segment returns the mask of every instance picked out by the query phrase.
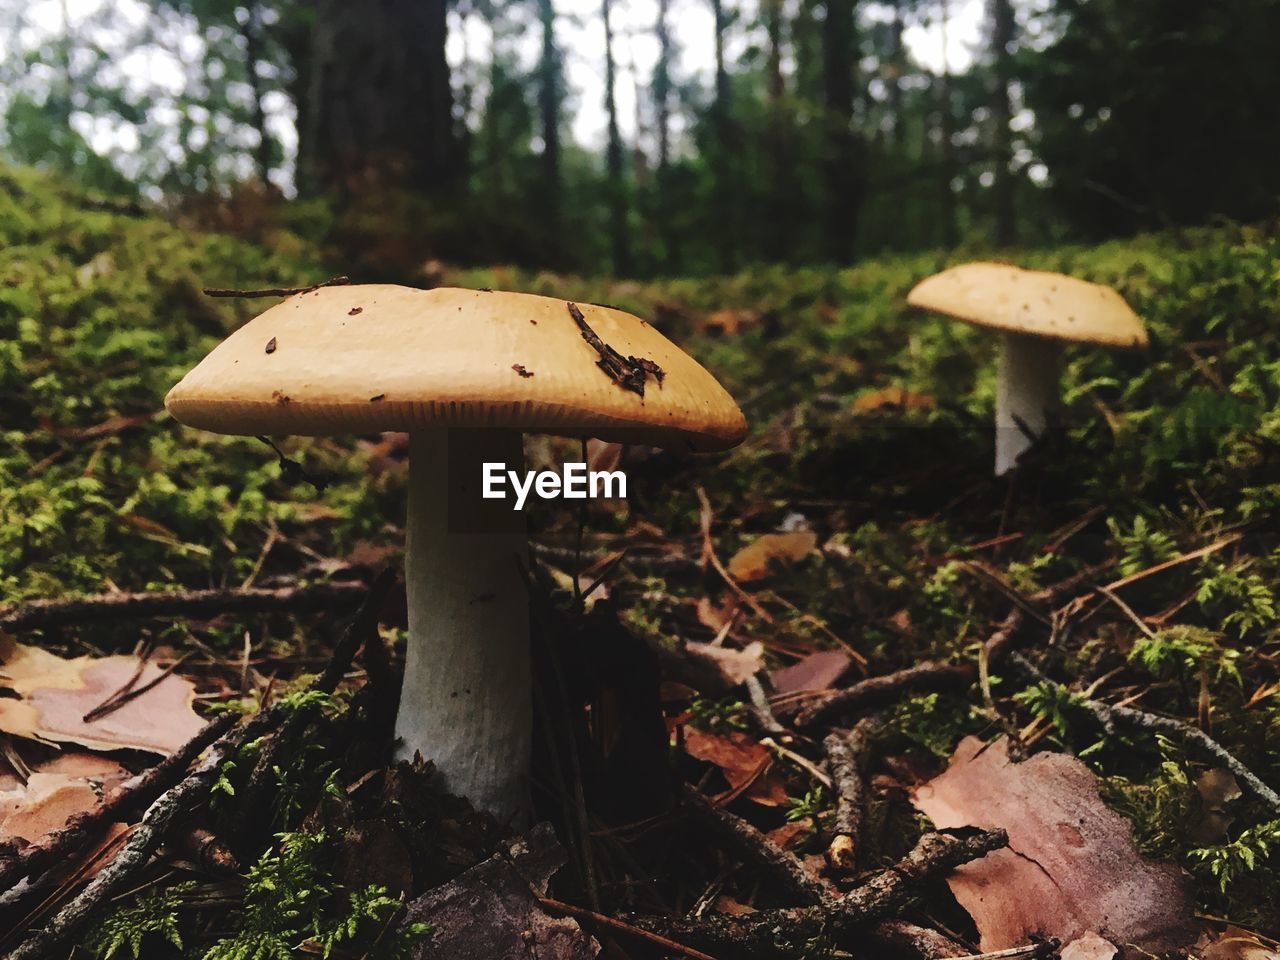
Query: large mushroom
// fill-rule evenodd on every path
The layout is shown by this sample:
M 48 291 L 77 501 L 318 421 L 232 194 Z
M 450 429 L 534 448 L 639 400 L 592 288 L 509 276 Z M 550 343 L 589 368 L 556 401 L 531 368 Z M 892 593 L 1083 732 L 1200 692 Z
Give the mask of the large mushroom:
M 906 302 L 979 326 L 997 329 L 1003 333 L 999 362 L 997 392 L 995 473 L 998 477 L 1016 466 L 1018 457 L 1047 430 L 1051 411 L 1057 400 L 1060 356 L 1064 341 L 1130 348 L 1146 346 L 1148 339 L 1141 320 L 1114 289 L 1061 274 L 1028 270 L 1005 264 L 976 261 L 951 268 L 921 281 L 909 293 Z
M 516 293 L 441 288 L 422 290 L 392 285 L 326 286 L 287 298 L 232 333 L 169 392 L 165 405 L 175 418 L 193 427 L 235 435 L 324 435 L 408 430 L 410 455 L 406 567 L 409 633 L 405 679 L 397 722 L 402 754 L 421 753 L 435 762 L 449 788 L 503 819 L 520 819 L 527 807 L 532 718 L 528 604 L 518 560 L 529 550 L 524 520 L 509 501 L 481 500 L 483 464 L 498 463 L 522 472 L 524 431 L 698 450 L 726 450 L 745 436 L 745 419 L 731 397 L 706 370 L 645 321 L 613 308 Z

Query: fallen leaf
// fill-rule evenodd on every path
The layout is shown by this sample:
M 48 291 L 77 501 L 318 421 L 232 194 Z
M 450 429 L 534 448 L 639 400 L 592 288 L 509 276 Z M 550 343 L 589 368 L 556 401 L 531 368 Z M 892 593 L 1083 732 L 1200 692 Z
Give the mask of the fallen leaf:
M 769 774 L 772 757 L 768 750 L 744 732 L 735 730 L 723 735 L 686 727 L 684 731 L 684 750 L 690 756 L 718 767 L 732 789 L 736 790 L 745 784 L 750 783 L 742 795 L 764 806 L 780 806 L 786 802 L 787 797 L 784 785 Z
M 802 530 L 793 532 L 764 534 L 734 554 L 728 565 L 729 573 L 739 582 L 751 582 L 761 580 L 769 576 L 774 565 L 798 562 L 814 551 L 817 544 L 817 536 L 813 531 Z
M 685 650 L 687 655 L 712 667 L 718 672 L 727 687 L 734 687 L 743 683 L 751 676 L 763 669 L 764 644 L 760 641 L 753 641 L 744 648 L 740 649 L 690 641 L 685 644 Z
M 0 795 L 0 840 L 19 838 L 28 842 L 34 842 L 66 825 L 73 816 L 93 810 L 111 788 L 131 776 L 130 770 L 106 758 L 80 753 L 62 754 L 32 771 L 25 786 L 13 778 L 6 777 Z
M 1111 960 L 1118 954 L 1118 947 L 1114 944 L 1095 933 L 1090 932 L 1074 940 L 1062 947 L 1059 955 L 1061 960 Z
M 1021 763 L 1011 763 L 1004 737 L 985 747 L 980 739 L 968 736 L 958 747 L 946 771 L 916 791 L 912 802 L 940 828 L 970 826 L 1008 831 L 1009 846 L 954 871 L 948 882 L 958 901 L 973 916 L 985 952 L 1026 944 L 1032 935 L 1055 937 L 1066 944 L 1093 932 L 1108 940 L 1157 953 L 1175 949 L 1188 941 L 1191 910 L 1185 873 L 1173 865 L 1146 860 L 1134 849 L 1129 822 L 1101 802 L 1095 776 L 1079 759 L 1045 751 Z
M 1212 768 L 1203 772 L 1197 779 L 1195 785 L 1200 798 L 1200 820 L 1192 826 L 1188 836 L 1197 846 L 1209 846 L 1223 842 L 1227 838 L 1229 828 L 1235 817 L 1228 811 L 1228 804 L 1240 799 L 1243 794 L 1233 774 L 1225 768 Z
M 192 709 L 195 692 L 193 683 L 174 674 L 162 678 L 162 667 L 148 662 L 137 676 L 135 690 L 159 679 L 155 685 L 110 713 L 86 724 L 83 717 L 126 685 L 138 673 L 139 657 L 122 655 L 100 658 L 84 656 L 68 660 L 39 648 L 14 643 L 0 670 L 0 685 L 15 691 L 22 699 L 0 699 L 0 732 L 47 742 L 71 742 L 97 750 L 136 749 L 167 755 L 189 740 L 205 723 Z
M 899 387 L 891 387 L 861 394 L 853 401 L 852 408 L 855 413 L 865 413 L 888 408 L 894 408 L 906 410 L 917 409 L 933 409 L 936 405 L 935 399 L 928 395 L 913 393 Z
M 807 655 L 794 664 L 772 671 L 769 676 L 771 685 L 775 693 L 779 695 L 808 691 L 824 691 L 832 689 L 840 678 L 846 673 L 852 663 L 852 658 L 841 650 L 824 650 Z
M 1278 960 L 1280 953 L 1277 942 L 1263 938 L 1259 935 L 1235 926 L 1228 926 L 1218 935 L 1207 934 L 1202 937 L 1195 953 L 1203 960 Z
M 759 322 L 761 316 L 758 312 L 747 310 L 723 309 L 711 313 L 703 318 L 700 326 L 703 332 L 713 335 L 736 335 L 745 327 L 753 325 Z
M 700 598 L 696 605 L 696 615 L 699 622 L 717 635 L 731 621 L 739 606 L 737 595 L 727 593 L 718 604 L 705 597 Z
M 536 897 L 545 896 L 550 879 L 568 860 L 550 825 L 543 822 L 509 844 L 503 851 L 409 903 L 404 923 L 430 923 L 431 933 L 410 954 L 416 960 L 469 960 L 476 957 L 513 958 L 536 957 L 540 960 L 591 960 L 599 954 L 600 946 L 573 918 L 553 916 L 541 908 Z

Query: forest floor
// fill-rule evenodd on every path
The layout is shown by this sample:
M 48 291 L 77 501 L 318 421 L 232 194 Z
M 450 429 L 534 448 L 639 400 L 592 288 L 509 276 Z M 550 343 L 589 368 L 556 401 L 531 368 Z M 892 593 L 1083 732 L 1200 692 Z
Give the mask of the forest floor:
M 629 499 L 589 505 L 581 550 L 578 514 L 544 503 L 533 507 L 535 646 L 546 666 L 534 776 L 539 817 L 555 825 L 512 848 L 503 828 L 434 790 L 425 767 L 389 765 L 397 656 L 404 643 L 402 589 L 376 573 L 401 566 L 406 453 L 402 436 L 263 442 L 188 431 L 161 412 L 164 392 L 228 331 L 273 301 L 206 298 L 202 287 L 306 286 L 340 270 L 283 230 L 251 243 L 112 209 L 29 171 L 3 170 L 0 201 L 0 618 L 10 705 L 103 671 L 97 701 L 146 679 L 195 685 L 198 719 L 226 718 L 149 777 L 128 779 L 196 732 L 187 700 L 139 695 L 95 721 L 74 722 L 62 756 L 40 739 L 53 720 L 4 708 L 0 950 L 43 955 L 247 957 L 466 955 L 521 949 L 546 957 L 627 956 L 957 956 L 1017 946 L 1023 955 L 1111 956 L 1098 934 L 1137 957 L 1190 950 L 1211 958 L 1271 956 L 1280 927 L 1280 699 L 1277 508 L 1280 504 L 1280 238 L 1237 226 L 1000 256 L 1114 285 L 1148 324 L 1152 345 L 1141 353 L 1069 350 L 1062 381 L 1062 426 L 1005 479 L 991 477 L 995 337 L 905 308 L 913 282 L 978 250 L 870 262 L 847 270 L 767 267 L 728 277 L 646 283 L 430 267 L 434 281 L 613 304 L 647 318 L 706 365 L 738 399 L 752 426 L 743 446 L 712 458 L 592 444 L 590 457 L 628 470 Z M 534 466 L 577 455 L 577 444 L 538 438 L 527 451 Z M 51 814 L 47 795 L 88 785 L 90 802 Z

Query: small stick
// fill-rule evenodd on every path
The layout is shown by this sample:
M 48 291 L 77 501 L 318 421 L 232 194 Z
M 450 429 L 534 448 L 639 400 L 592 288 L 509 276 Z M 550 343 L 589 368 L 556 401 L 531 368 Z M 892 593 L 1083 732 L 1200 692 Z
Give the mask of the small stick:
M 597 912 L 545 897 L 537 897 L 537 902 L 545 909 L 588 920 L 640 938 L 693 960 L 716 960 L 712 956 L 703 952 L 647 930 Z
M 0 609 L 0 627 L 11 632 L 73 625 L 81 622 L 169 617 L 205 618 L 224 613 L 233 614 L 331 608 L 341 611 L 355 607 L 367 592 L 366 584 L 355 582 L 320 582 L 273 588 L 181 590 L 107 594 L 68 598 L 35 600 Z
M 1225 766 L 1260 799 L 1276 813 L 1280 815 L 1280 794 L 1266 784 L 1229 751 L 1203 731 L 1180 720 L 1129 707 L 1112 705 L 1095 699 L 1082 698 L 1075 701 L 1095 718 L 1104 728 L 1111 729 L 1117 721 L 1146 731 L 1162 733 L 1181 739 Z M 1052 679 L 1025 657 L 1015 652 L 1009 661 L 1027 675 L 1057 692 L 1066 692 L 1066 688 Z
M 836 809 L 834 836 L 827 850 L 827 856 L 832 867 L 847 872 L 855 872 L 861 843 L 865 801 L 865 785 L 858 767 L 859 742 L 858 727 L 851 731 L 833 730 L 824 741 L 828 770 L 835 789 Z
M 221 288 L 204 288 L 202 291 L 204 295 L 214 298 L 248 298 L 287 297 L 311 292 L 324 287 L 347 285 L 351 282 L 348 276 L 336 276 L 316 284 L 305 287 L 283 288 L 269 288 L 248 290 Z
M 822 902 L 829 894 L 824 884 L 812 878 L 793 854 L 780 848 L 752 824 L 729 811 L 712 803 L 694 788 L 686 784 L 681 795 L 684 807 L 719 840 L 733 849 L 742 861 L 766 871 L 776 884 L 789 895 L 808 903 Z
M 723 949 L 738 958 L 799 958 L 812 956 L 811 940 L 824 934 L 839 939 L 859 934 L 860 925 L 896 914 L 918 893 L 922 885 L 1009 843 L 1004 830 L 984 831 L 967 828 L 962 831 L 942 831 L 925 834 L 903 859 L 865 879 L 843 896 L 801 907 L 763 909 L 740 917 L 716 916 L 698 920 L 664 917 L 636 917 L 636 922 L 654 931 L 709 949 Z
M 832 692 L 821 700 L 803 709 L 794 720 L 797 727 L 811 727 L 873 707 L 887 705 L 907 693 L 942 692 L 963 689 L 972 683 L 977 672 L 971 664 L 951 664 L 926 661 L 890 674 L 867 678 L 845 689 Z
M 212 746 L 197 768 L 184 779 L 164 792 L 152 803 L 119 852 L 77 896 L 63 906 L 44 928 L 32 931 L 26 940 L 8 956 L 7 960 L 44 960 L 78 936 L 100 906 L 109 900 L 132 875 L 149 861 L 175 822 L 207 800 L 212 785 L 225 758 L 235 753 L 243 744 L 258 738 L 280 723 L 285 714 L 282 707 L 278 704 L 251 718 L 241 726 L 227 733 Z M 345 674 L 358 647 L 363 627 L 371 617 L 377 619 L 377 610 L 390 582 L 389 574 L 384 574 L 366 594 L 365 603 L 335 648 L 332 658 L 324 671 L 309 688 L 331 694 Z
M 11 858 L 0 859 L 0 888 L 6 889 L 24 876 L 33 876 L 88 844 L 95 833 L 108 823 L 120 821 L 132 812 L 150 805 L 154 798 L 171 786 L 185 773 L 192 762 L 212 743 L 226 734 L 237 721 L 237 715 L 228 713 L 211 721 L 175 752 L 157 764 L 121 783 L 109 793 L 102 804 L 69 820 L 65 826 L 47 835 L 36 843 L 25 847 Z
M 710 521 L 712 514 L 712 508 L 708 497 L 701 485 L 696 485 L 695 490 L 701 505 L 701 525 L 704 542 L 703 547 L 703 555 L 730 588 L 759 616 L 767 623 L 773 624 L 773 618 L 750 593 L 740 586 L 720 560 L 713 547 L 710 534 Z
M 166 667 L 154 678 L 141 686 L 119 692 L 84 715 L 82 722 L 91 723 L 115 712 L 133 700 L 148 692 L 173 674 L 176 669 L 191 656 L 193 652 L 187 651 Z
M 777 737 L 788 736 L 788 730 L 776 719 L 757 673 L 747 677 L 745 684 L 748 692 L 749 706 L 751 712 L 762 732 L 770 736 Z

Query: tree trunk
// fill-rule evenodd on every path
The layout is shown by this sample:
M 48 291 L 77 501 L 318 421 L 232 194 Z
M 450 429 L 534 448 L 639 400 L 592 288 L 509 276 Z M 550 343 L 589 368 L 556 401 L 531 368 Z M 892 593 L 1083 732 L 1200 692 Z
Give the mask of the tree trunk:
M 958 206 L 954 185 L 957 174 L 955 147 L 955 114 L 947 50 L 949 19 L 949 0 L 940 0 L 940 14 L 942 30 L 943 54 L 942 73 L 933 81 L 938 102 L 939 120 L 939 183 L 941 210 L 942 244 L 946 247 L 954 247 L 958 242 L 959 236 L 958 221 Z
M 854 40 L 854 0 L 827 0 L 823 32 L 823 84 L 824 130 L 823 164 L 826 193 L 824 208 L 824 246 L 826 257 L 834 263 L 844 263 L 851 259 L 864 178 L 858 139 L 852 128 L 854 100 L 854 74 L 856 55 Z
M 258 176 L 264 186 L 268 186 L 273 156 L 273 141 L 270 135 L 263 101 L 264 95 L 262 81 L 258 70 L 259 64 L 263 58 L 263 29 L 260 3 L 256 0 L 247 0 L 247 16 L 241 32 L 245 43 L 245 64 L 252 102 L 251 107 L 254 127 L 260 138 L 253 153 Z
M 890 29 L 890 62 L 891 76 L 887 85 L 888 100 L 891 117 L 891 135 L 890 142 L 897 147 L 901 147 L 905 140 L 905 119 L 903 115 L 903 97 L 902 82 L 906 69 L 905 47 L 903 38 L 905 25 L 904 20 L 903 0 L 893 0 L 893 18 Z
M 618 122 L 615 91 L 616 79 L 616 65 L 613 49 L 613 34 L 611 20 L 611 0 L 602 0 L 602 11 L 605 30 L 605 53 L 606 67 L 605 102 L 608 120 L 608 140 L 606 158 L 608 184 L 611 243 L 614 273 L 621 275 L 631 272 L 631 259 L 623 149 Z
M 670 169 L 671 153 L 671 114 L 672 84 L 670 71 L 673 49 L 669 19 L 670 0 L 659 0 L 655 31 L 659 49 L 652 80 L 652 95 L 654 99 L 657 140 L 657 163 L 653 212 L 663 249 L 663 267 L 668 272 L 679 270 L 682 260 L 678 234 L 672 229 L 670 213 L 672 206 Z
M 768 97 L 765 138 L 765 157 L 767 174 L 765 206 L 766 220 L 763 238 L 765 255 L 769 261 L 783 260 L 792 249 L 790 224 L 793 212 L 788 185 L 793 181 L 788 162 L 788 141 L 785 123 L 783 100 L 785 85 L 781 67 L 783 35 L 783 0 L 763 0 L 766 32 L 768 40 L 766 75 Z
M 554 32 L 555 14 L 552 0 L 537 0 L 542 32 L 542 50 L 539 72 L 538 100 L 543 144 L 542 167 L 545 212 L 548 234 L 552 239 L 552 249 L 558 253 L 560 248 L 561 204 L 562 192 L 560 126 L 561 95 L 562 89 L 560 54 L 556 45 Z
M 727 274 L 735 269 L 737 261 L 736 252 L 740 240 L 737 234 L 734 198 L 730 180 L 732 156 L 729 93 L 724 41 L 726 29 L 725 0 L 711 0 L 713 14 L 715 62 L 714 95 L 710 113 L 711 117 L 712 141 L 710 163 L 712 173 L 711 204 L 714 220 L 710 232 L 714 240 L 720 269 Z
M 358 4 L 335 0 L 316 0 L 311 75 L 308 91 L 307 184 L 316 189 L 357 190 L 370 183 L 436 189 L 450 182 L 458 168 L 453 131 L 450 77 L 445 54 L 447 0 L 379 0 Z
M 1011 0 L 989 0 L 992 44 L 994 55 L 994 86 L 992 99 L 993 149 L 994 159 L 995 237 L 998 244 L 1008 246 L 1016 242 L 1017 230 L 1012 159 L 1012 147 L 1010 86 L 1013 78 L 1012 50 L 1016 26 Z

